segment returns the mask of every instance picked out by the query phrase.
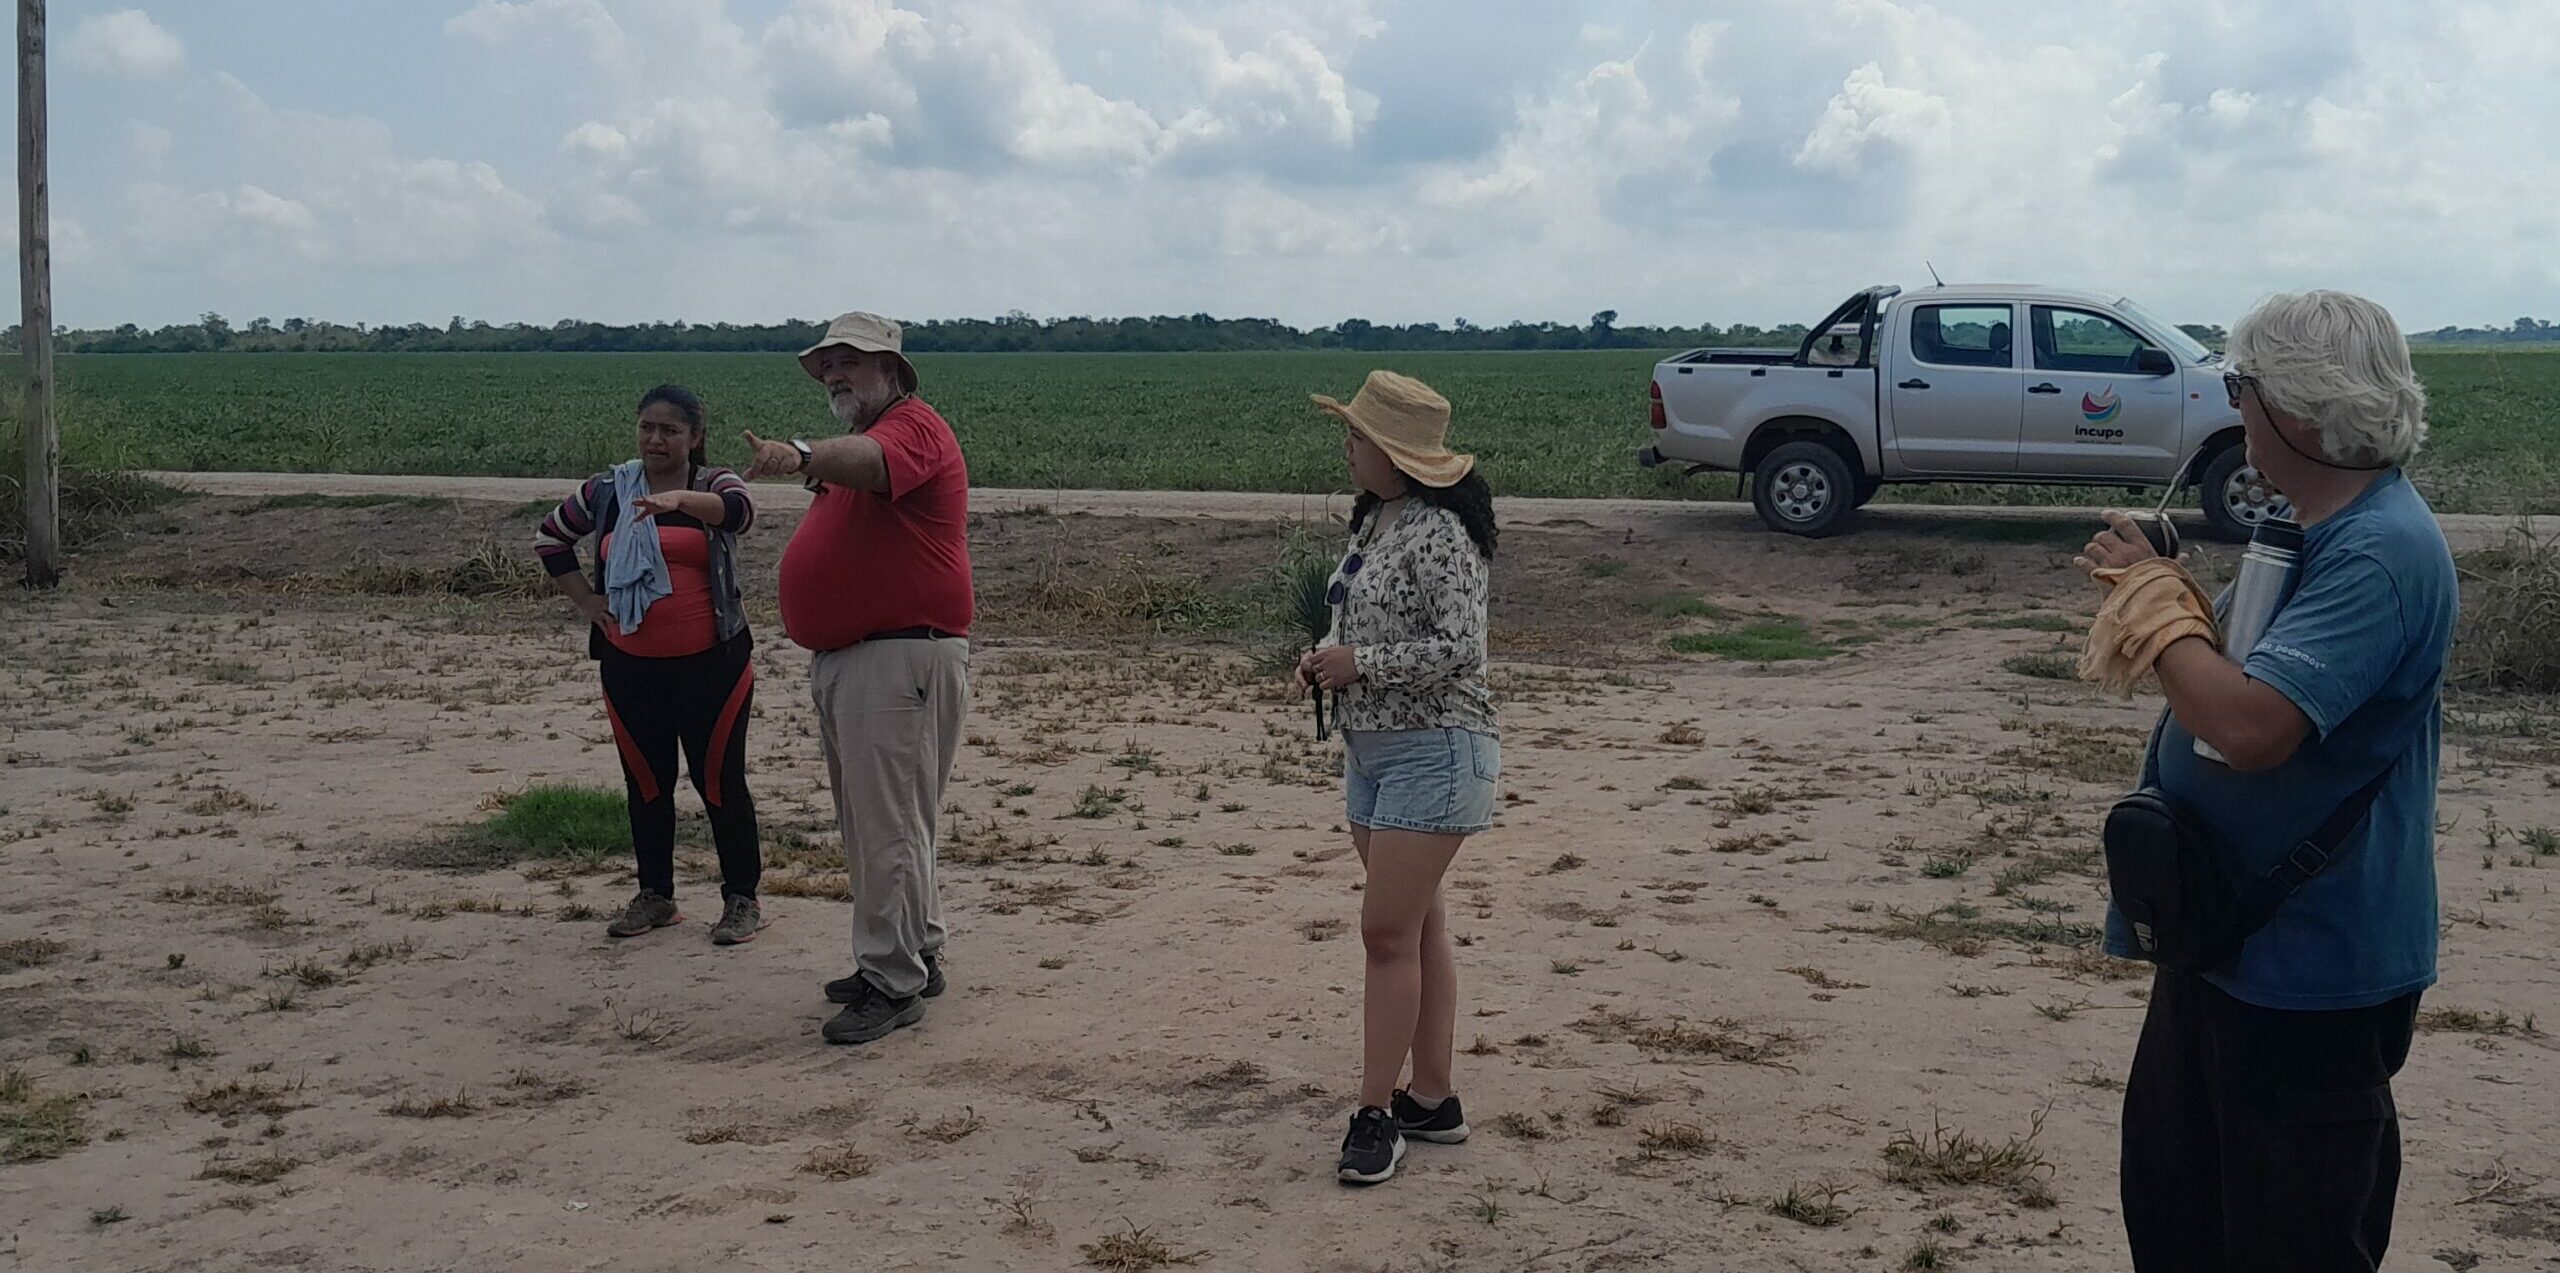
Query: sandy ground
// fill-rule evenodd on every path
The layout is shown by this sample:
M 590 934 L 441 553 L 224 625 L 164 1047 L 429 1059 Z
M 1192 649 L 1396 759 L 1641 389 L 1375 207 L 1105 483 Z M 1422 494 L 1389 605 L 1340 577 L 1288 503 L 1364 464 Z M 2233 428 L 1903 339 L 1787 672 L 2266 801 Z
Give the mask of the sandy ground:
M 0 1166 L 0 1270 L 1106 1268 L 1134 1232 L 1206 1270 L 1897 1269 L 1934 1243 L 1945 1268 L 2121 1269 L 2113 1145 L 2145 980 L 2079 946 L 2101 911 L 2092 830 L 2158 702 L 2119 703 L 2003 664 L 2065 647 L 2090 598 L 2061 565 L 2071 524 L 2005 544 L 1918 515 L 1810 546 L 1743 531 L 1733 511 L 1683 510 L 1677 523 L 1515 511 L 1497 581 L 1506 770 L 1502 825 L 1468 846 L 1449 880 L 1464 982 L 1459 1080 L 1479 1135 L 1463 1148 L 1416 1146 L 1402 1178 L 1364 1193 L 1329 1178 L 1357 1064 L 1358 872 L 1342 830 L 1333 756 L 1236 643 L 1148 635 L 1103 604 L 1133 569 L 1233 580 L 1272 560 L 1287 525 L 1017 510 L 976 528 L 988 620 L 944 851 L 953 987 L 920 1028 L 860 1050 L 825 1047 L 818 984 L 849 964 L 802 656 L 768 623 L 751 755 L 768 833 L 770 932 L 737 951 L 704 943 L 713 895 L 696 854 L 682 889 L 692 922 L 628 943 L 601 934 L 629 872 L 437 866 L 457 831 L 527 783 L 616 781 L 590 665 L 556 605 L 347 594 L 315 582 L 380 548 L 414 562 L 529 530 L 521 508 L 273 508 L 217 497 L 179 509 L 163 535 L 90 554 L 63 595 L 0 599 L 0 942 L 59 941 L 0 959 L 0 1064 L 79 1104 L 89 1143 L 54 1161 Z M 2560 1269 L 2553 871 L 2560 798 L 2548 704 L 2464 703 L 2446 753 L 2443 807 L 2444 981 L 2427 1005 L 2482 1014 L 2423 1034 L 2399 1085 L 2408 1158 L 2394 1268 Z M 1835 659 L 1763 666 L 1670 656 L 1660 637 L 1721 622 L 1657 617 L 1665 593 L 1791 617 L 1843 649 Z M 1890 1148 L 1961 1135 L 2021 1151 L 2012 1179 L 1978 1184 L 1892 1180 Z M 788 510 L 776 509 L 746 572 L 766 581 Z

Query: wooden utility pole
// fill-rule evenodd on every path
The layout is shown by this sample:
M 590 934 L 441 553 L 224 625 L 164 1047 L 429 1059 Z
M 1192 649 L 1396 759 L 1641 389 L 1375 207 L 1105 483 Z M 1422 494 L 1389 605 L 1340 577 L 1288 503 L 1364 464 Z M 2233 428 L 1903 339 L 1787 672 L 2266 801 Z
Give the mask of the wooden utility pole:
M 27 584 L 50 588 L 59 582 L 61 550 L 59 518 L 59 450 L 53 400 L 54 373 L 51 328 L 45 43 L 45 0 L 18 0 L 18 161 L 22 311 L 21 340 L 26 380 L 20 418 L 24 446 L 23 507 Z

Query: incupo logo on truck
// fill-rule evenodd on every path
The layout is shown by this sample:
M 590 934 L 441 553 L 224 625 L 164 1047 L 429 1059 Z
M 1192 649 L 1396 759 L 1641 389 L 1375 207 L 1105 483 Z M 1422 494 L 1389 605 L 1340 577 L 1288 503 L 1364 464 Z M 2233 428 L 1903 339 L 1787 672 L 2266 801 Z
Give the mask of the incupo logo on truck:
M 2084 393 L 2080 408 L 2086 423 L 2074 427 L 2074 437 L 2081 439 L 2099 441 L 2120 441 L 2124 436 L 2124 430 L 2116 427 L 2108 427 L 2120 413 L 2122 403 L 2110 384 L 2095 394 Z

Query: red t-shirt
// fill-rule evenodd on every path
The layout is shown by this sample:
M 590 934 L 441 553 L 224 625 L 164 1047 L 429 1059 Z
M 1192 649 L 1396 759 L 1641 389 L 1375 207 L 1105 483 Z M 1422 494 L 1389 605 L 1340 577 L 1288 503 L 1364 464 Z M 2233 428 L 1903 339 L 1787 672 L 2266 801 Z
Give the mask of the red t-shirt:
M 974 618 L 974 593 L 967 543 L 968 470 L 950 425 L 920 399 L 910 397 L 889 409 L 867 432 L 882 447 L 889 481 L 886 494 L 825 484 L 787 546 L 779 570 L 779 605 L 786 632 L 794 642 L 815 652 L 842 649 L 879 632 L 926 626 L 965 636 Z

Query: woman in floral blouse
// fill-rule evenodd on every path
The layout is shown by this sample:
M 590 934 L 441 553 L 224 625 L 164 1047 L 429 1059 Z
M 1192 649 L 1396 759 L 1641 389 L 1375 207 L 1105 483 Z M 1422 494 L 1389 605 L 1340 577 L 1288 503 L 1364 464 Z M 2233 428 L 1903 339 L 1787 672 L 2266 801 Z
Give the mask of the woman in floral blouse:
M 1331 582 L 1332 632 L 1296 669 L 1298 687 L 1338 693 L 1351 836 L 1367 871 L 1361 918 L 1366 960 L 1361 1104 L 1345 1139 L 1338 1174 L 1345 1183 L 1375 1184 L 1393 1177 L 1409 1139 L 1456 1145 L 1470 1134 L 1452 1080 L 1456 1003 L 1454 954 L 1440 893 L 1442 878 L 1466 838 L 1491 824 L 1500 762 L 1495 718 L 1485 678 L 1489 564 L 1497 541 L 1490 489 L 1469 458 L 1446 448 L 1447 400 L 1417 380 L 1378 370 L 1348 405 L 1318 394 L 1316 403 L 1347 423 L 1346 456 L 1360 493 L 1352 517 L 1354 543 Z M 1395 1087 L 1410 1057 L 1411 1088 Z

